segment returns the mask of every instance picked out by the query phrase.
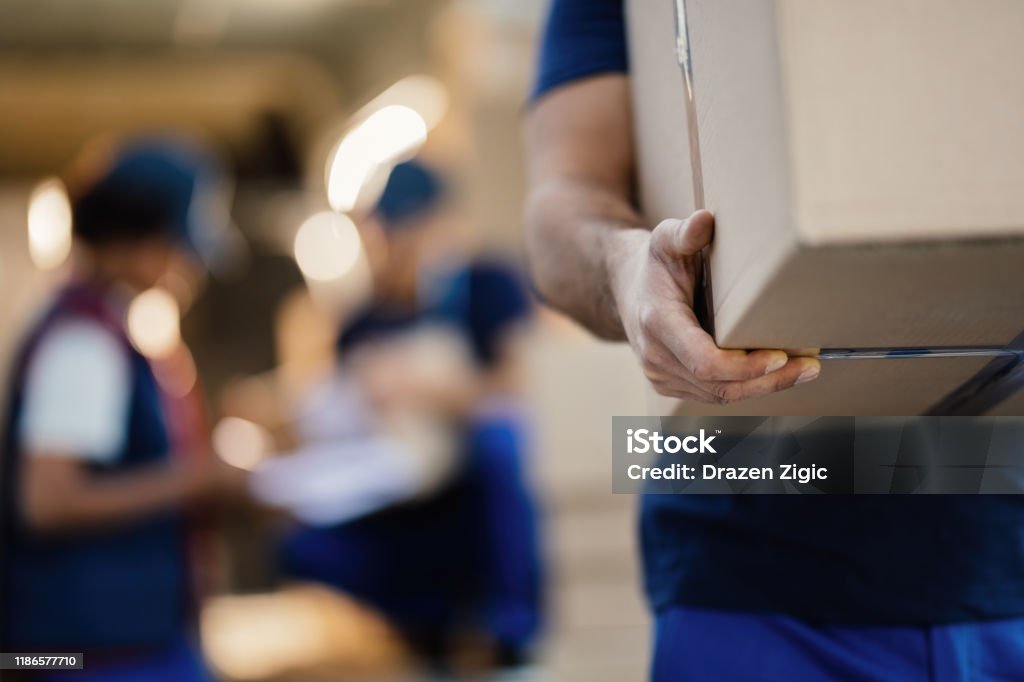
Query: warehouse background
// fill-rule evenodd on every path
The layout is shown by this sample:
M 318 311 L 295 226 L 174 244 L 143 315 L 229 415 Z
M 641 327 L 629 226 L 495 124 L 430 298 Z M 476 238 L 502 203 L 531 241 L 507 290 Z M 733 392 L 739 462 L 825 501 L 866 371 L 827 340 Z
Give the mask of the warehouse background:
M 293 257 L 296 232 L 310 217 L 331 209 L 325 172 L 340 141 L 382 106 L 397 103 L 419 112 L 430 129 L 420 155 L 453 177 L 458 220 L 468 244 L 520 260 L 522 183 L 519 134 L 543 6 L 542 0 L 153 0 L 143 3 L 126 0 L 3 0 L 0 4 L 0 326 L 0 355 L 6 358 L 29 313 L 62 271 L 67 253 L 57 186 L 50 181 L 86 143 L 100 136 L 170 128 L 199 134 L 222 151 L 236 177 L 232 218 L 246 245 L 228 276 L 211 281 L 181 322 L 217 422 L 224 392 L 241 378 L 271 371 L 288 341 L 275 337 L 274 322 L 288 293 L 308 280 L 318 300 L 342 309 L 359 288 L 358 267 L 319 284 L 305 278 Z M 610 416 L 644 410 L 644 390 L 627 347 L 596 343 L 563 318 L 546 312 L 528 337 L 528 391 L 539 424 L 535 475 L 545 504 L 554 625 L 544 646 L 544 666 L 553 680 L 638 680 L 644 675 L 649 635 L 636 576 L 633 518 L 635 499 L 610 495 Z M 227 679 L 384 679 L 402 672 L 402 654 L 376 617 L 339 596 L 275 585 L 265 566 L 265 537 L 250 524 L 238 524 L 229 534 L 230 590 L 206 604 L 203 633 L 207 653 Z M 301 315 L 289 322 L 295 337 L 303 337 Z M 163 326 L 176 333 L 176 320 Z

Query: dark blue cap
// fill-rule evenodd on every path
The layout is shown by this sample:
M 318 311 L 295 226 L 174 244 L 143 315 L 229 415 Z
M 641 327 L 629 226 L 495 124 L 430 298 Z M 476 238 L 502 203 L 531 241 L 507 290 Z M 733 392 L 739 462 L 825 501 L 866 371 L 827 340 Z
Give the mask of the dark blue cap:
M 155 137 L 131 141 L 119 147 L 109 162 L 73 197 L 74 231 L 84 241 L 95 244 L 154 235 L 167 235 L 204 259 L 216 239 L 216 227 L 206 224 L 209 219 L 210 197 L 215 196 L 222 176 L 215 160 L 201 148 L 187 139 L 171 137 Z
M 398 164 L 392 169 L 384 189 L 373 211 L 387 230 L 401 229 L 415 223 L 416 219 L 424 217 L 439 205 L 444 198 L 445 190 L 443 182 L 437 173 L 428 167 L 416 161 L 409 161 Z

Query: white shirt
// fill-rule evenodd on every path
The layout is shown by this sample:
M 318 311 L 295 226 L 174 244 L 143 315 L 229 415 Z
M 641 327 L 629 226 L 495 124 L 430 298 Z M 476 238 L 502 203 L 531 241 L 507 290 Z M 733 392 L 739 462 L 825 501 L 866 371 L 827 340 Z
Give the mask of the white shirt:
M 111 463 L 123 448 L 127 435 L 127 423 L 131 389 L 131 374 L 129 359 L 120 341 L 101 324 L 88 320 L 76 320 L 61 323 L 47 334 L 33 355 L 27 371 L 23 407 L 18 427 L 22 447 L 29 453 L 69 456 L 96 463 Z

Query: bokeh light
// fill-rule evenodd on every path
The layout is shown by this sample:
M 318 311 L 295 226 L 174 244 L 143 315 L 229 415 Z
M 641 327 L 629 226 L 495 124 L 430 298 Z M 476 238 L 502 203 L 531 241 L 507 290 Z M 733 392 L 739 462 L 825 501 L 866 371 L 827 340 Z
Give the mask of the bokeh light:
M 380 166 L 389 164 L 414 153 L 426 141 L 428 126 L 423 116 L 411 107 L 397 104 L 385 106 L 376 111 L 344 136 L 330 156 L 327 169 L 327 187 L 329 204 L 337 211 L 349 212 L 358 204 L 360 192 L 367 180 Z
M 214 450 L 218 457 L 227 464 L 246 470 L 252 470 L 268 455 L 273 445 L 273 439 L 267 429 L 251 421 L 236 417 L 226 417 L 218 422 L 212 433 L 212 442 Z
M 35 266 L 41 270 L 48 271 L 60 267 L 66 260 L 71 250 L 72 238 L 72 213 L 66 190 L 62 182 L 56 178 L 48 178 L 37 185 L 30 195 L 27 220 L 30 257 Z
M 313 215 L 300 226 L 294 241 L 294 252 L 297 263 L 304 276 L 317 281 L 330 281 L 339 279 L 352 271 L 358 262 L 362 252 L 362 244 L 358 230 L 353 222 L 346 216 L 332 212 L 324 211 Z
M 437 79 L 428 75 L 418 74 L 405 77 L 391 86 L 371 102 L 369 106 L 375 108 L 381 108 L 392 105 L 401 105 L 415 110 L 422 118 L 428 130 L 432 130 L 442 121 L 448 110 L 449 104 L 449 96 L 446 87 Z
M 179 307 L 173 296 L 165 290 L 158 288 L 152 288 L 136 296 L 128 307 L 127 324 L 130 340 L 140 353 L 151 358 L 166 358 L 181 344 Z

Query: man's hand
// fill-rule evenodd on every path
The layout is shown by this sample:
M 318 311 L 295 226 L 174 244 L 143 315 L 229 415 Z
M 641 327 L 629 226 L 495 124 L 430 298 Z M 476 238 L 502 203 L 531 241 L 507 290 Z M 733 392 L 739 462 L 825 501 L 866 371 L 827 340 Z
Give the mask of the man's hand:
M 527 122 L 526 137 L 531 189 L 526 211 L 527 249 L 535 282 L 546 302 L 566 313 L 604 339 L 628 339 L 657 391 L 666 395 L 717 403 L 730 402 L 767 394 L 817 377 L 821 364 L 814 358 L 791 358 L 777 350 L 740 351 L 719 349 L 699 324 L 692 310 L 700 250 L 712 241 L 713 217 L 701 211 L 686 221 L 663 221 L 654 231 L 636 228 L 644 223 L 633 203 L 635 180 L 628 79 L 620 74 L 591 77 L 556 89 L 534 104 Z
M 711 336 L 702 329 L 693 310 L 700 252 L 713 239 L 714 219 L 710 213 L 700 210 L 686 221 L 666 220 L 650 232 L 643 230 L 623 230 L 610 238 L 608 270 L 622 325 L 647 377 L 658 392 L 664 395 L 713 403 L 728 403 L 768 394 L 816 379 L 820 371 L 820 362 L 813 358 L 790 358 L 781 350 L 757 350 L 751 352 L 719 349 Z

